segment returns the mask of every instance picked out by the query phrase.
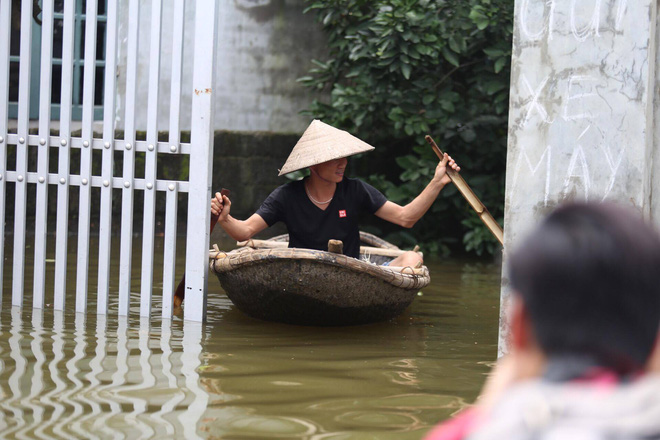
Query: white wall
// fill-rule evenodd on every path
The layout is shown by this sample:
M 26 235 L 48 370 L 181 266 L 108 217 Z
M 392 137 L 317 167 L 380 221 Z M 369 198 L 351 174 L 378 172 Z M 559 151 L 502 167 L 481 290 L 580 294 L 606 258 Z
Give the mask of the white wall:
M 308 107 L 313 96 L 295 80 L 306 74 L 313 58 L 322 58 L 325 50 L 325 40 L 312 12 L 303 15 L 304 0 L 218 0 L 220 4 L 218 25 L 215 129 L 250 131 L 302 132 L 309 122 L 309 118 L 300 116 L 298 112 Z M 164 0 L 160 97 L 159 130 L 168 131 L 172 48 L 171 35 L 173 2 L 183 0 Z M 182 107 L 182 130 L 189 129 L 191 93 L 193 31 L 195 2 L 190 0 L 186 2 L 185 17 L 184 77 Z M 140 15 L 140 61 L 138 69 L 138 102 L 146 102 L 148 85 L 147 81 L 149 53 L 149 29 L 151 2 L 142 0 Z M 118 77 L 118 107 L 117 112 L 118 128 L 123 128 L 126 57 L 125 40 L 120 46 Z M 123 0 L 121 7 L 120 35 L 125 35 L 128 29 L 127 0 Z M 146 127 L 146 109 L 137 113 L 137 126 L 140 131 Z

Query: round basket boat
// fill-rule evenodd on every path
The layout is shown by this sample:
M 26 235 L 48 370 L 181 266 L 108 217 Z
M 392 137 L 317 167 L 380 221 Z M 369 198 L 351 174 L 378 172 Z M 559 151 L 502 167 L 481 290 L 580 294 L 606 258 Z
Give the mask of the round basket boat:
M 253 240 L 241 243 L 242 247 L 227 253 L 218 250 L 210 252 L 210 268 L 217 276 L 228 297 L 241 311 L 253 317 L 265 320 L 302 325 L 335 326 L 364 324 L 391 319 L 402 313 L 414 299 L 418 291 L 430 283 L 428 268 L 392 267 L 379 265 L 405 252 L 372 234 L 361 233 L 361 240 L 370 246 L 362 246 L 360 260 L 337 253 L 287 247 L 287 236 L 282 236 L 269 240 Z

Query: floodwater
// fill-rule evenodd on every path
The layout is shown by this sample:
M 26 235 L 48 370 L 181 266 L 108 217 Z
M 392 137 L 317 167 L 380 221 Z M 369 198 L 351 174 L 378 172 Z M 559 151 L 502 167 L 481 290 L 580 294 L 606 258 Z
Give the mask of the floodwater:
M 0 438 L 111 438 L 307 439 L 311 440 L 386 439 L 420 439 L 436 422 L 444 420 L 474 400 L 497 353 L 500 265 L 480 262 L 432 259 L 427 262 L 433 280 L 403 315 L 394 320 L 371 325 L 335 328 L 316 328 L 269 323 L 249 318 L 236 309 L 221 291 L 216 278 L 209 280 L 208 322 L 201 324 L 182 321 L 182 313 L 161 321 L 159 300 L 162 275 L 155 273 L 154 319 L 139 319 L 139 293 L 132 294 L 130 318 L 117 318 L 116 285 L 108 316 L 95 316 L 95 287 L 90 290 L 89 315 L 53 311 L 49 304 L 44 310 L 33 310 L 27 294 L 23 308 L 11 307 L 11 249 L 6 249 L 4 288 L 0 325 Z M 91 261 L 90 285 L 95 286 L 96 261 Z M 139 274 L 133 273 L 133 290 L 139 291 Z M 140 246 L 136 241 L 134 263 L 138 268 Z M 30 261 L 26 262 L 26 277 L 31 279 L 32 269 Z M 67 310 L 75 304 L 74 296 L 67 297 Z M 52 284 L 53 263 L 47 269 Z M 76 286 L 72 274 L 69 286 Z

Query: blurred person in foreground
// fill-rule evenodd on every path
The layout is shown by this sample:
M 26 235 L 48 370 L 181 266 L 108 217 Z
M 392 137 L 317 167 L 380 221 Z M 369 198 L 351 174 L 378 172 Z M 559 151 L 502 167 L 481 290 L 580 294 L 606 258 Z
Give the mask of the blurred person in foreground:
M 508 276 L 513 292 L 509 316 L 510 336 L 510 353 L 499 360 L 475 405 L 431 431 L 425 440 L 474 439 L 596 440 L 609 439 L 660 439 L 660 355 L 657 342 L 660 319 L 660 240 L 655 231 L 636 215 L 614 204 L 573 203 L 557 208 L 509 258 Z

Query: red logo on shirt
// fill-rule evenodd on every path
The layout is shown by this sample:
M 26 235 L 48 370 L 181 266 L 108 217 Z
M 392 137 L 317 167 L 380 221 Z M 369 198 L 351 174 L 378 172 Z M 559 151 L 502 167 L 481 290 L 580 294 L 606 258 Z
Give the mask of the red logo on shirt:
M 339 210 L 339 217 L 341 218 L 345 218 L 347 215 L 346 210 Z

